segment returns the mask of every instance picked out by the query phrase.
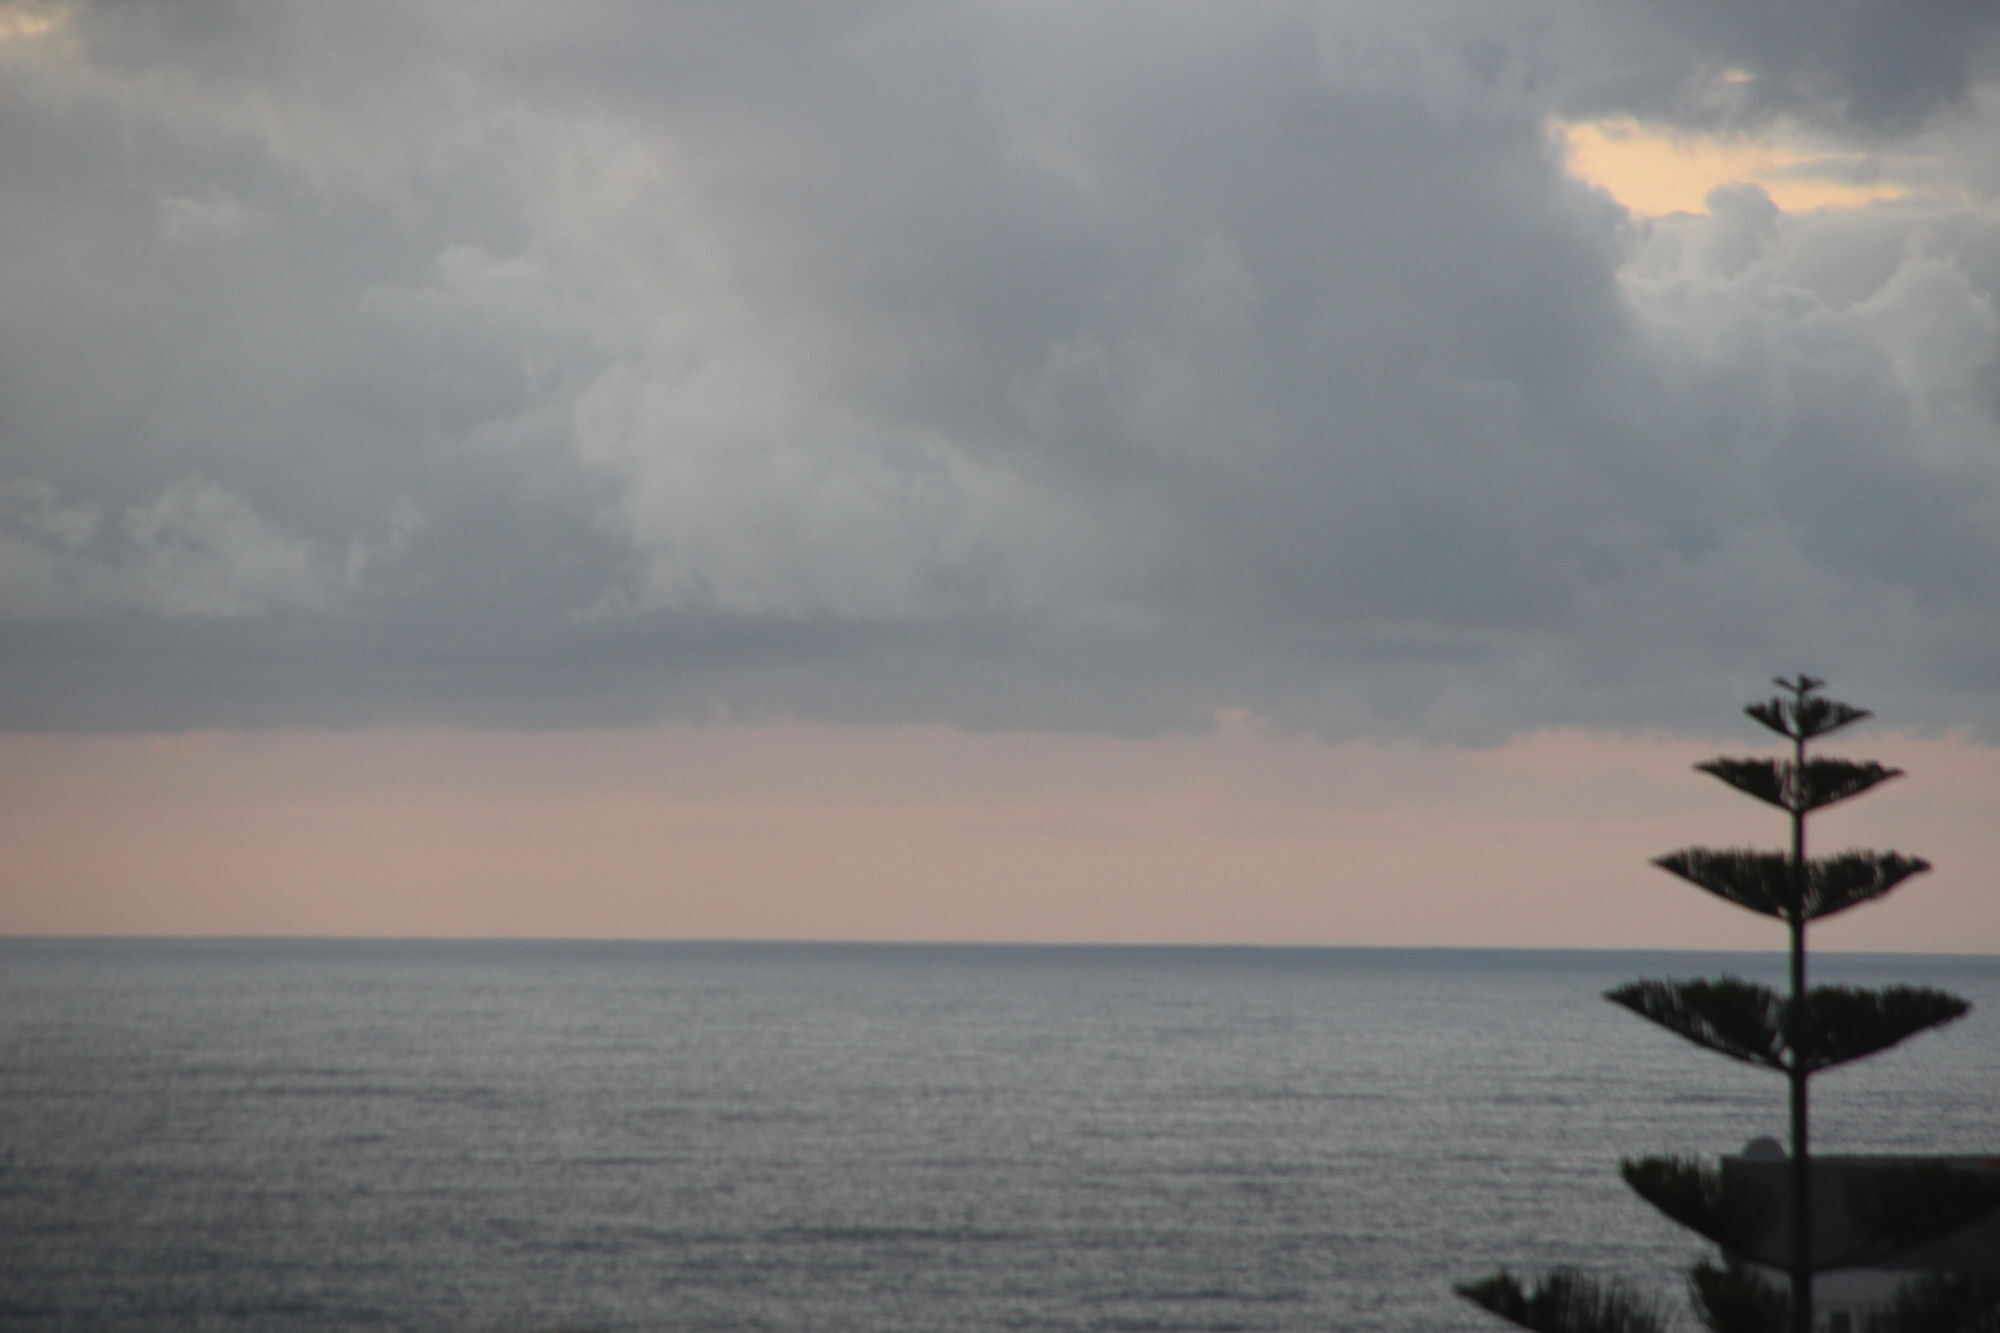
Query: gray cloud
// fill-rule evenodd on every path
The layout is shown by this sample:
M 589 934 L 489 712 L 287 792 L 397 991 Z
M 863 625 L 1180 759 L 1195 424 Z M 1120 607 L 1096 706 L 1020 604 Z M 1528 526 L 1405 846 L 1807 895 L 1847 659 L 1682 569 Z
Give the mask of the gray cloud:
M 1864 0 L 1808 15 L 1778 0 L 1746 4 L 1704 0 L 1675 5 L 1630 0 L 1616 7 L 1618 20 L 1590 31 L 1601 57 L 1595 64 L 1557 62 L 1547 76 L 1562 87 L 1565 109 L 1592 114 L 1634 114 L 1693 126 L 1747 128 L 1783 117 L 1873 140 L 1909 134 L 1939 114 L 1966 104 L 1990 70 L 2000 32 L 2000 15 L 1981 0 Z M 1568 25 L 1556 21 L 1542 31 L 1562 33 Z
M 1232 705 L 1333 734 L 1411 732 L 1480 740 L 1535 724 L 1696 725 L 1772 670 L 1819 670 L 1915 723 L 1999 730 L 2000 218 L 1991 198 L 1992 25 L 1985 6 L 1937 6 L 1932 32 L 1882 37 L 1898 6 L 1856 7 L 1785 42 L 1788 5 L 1410 6 L 401 4 L 382 8 L 158 2 L 31 6 L 50 31 L 0 40 L 0 173 L 0 725 L 62 729 L 439 720 L 538 727 L 756 713 L 1120 730 L 1194 725 Z M 1866 208 L 1783 215 L 1754 187 L 1727 187 L 1705 215 L 1641 221 L 1566 174 L 1547 117 L 1589 111 L 1738 124 L 1783 115 L 1811 125 L 1845 161 L 1923 165 L 1926 190 Z

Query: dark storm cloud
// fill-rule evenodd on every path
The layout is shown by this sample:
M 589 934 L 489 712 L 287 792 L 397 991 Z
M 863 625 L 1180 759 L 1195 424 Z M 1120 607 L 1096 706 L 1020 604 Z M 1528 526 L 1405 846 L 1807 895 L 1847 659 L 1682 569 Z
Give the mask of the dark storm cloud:
M 1698 722 L 1769 670 L 1820 669 L 1922 721 L 2000 727 L 1990 666 L 2000 651 L 2000 429 L 1995 426 L 2000 219 L 1982 194 L 1993 29 L 1984 6 L 1937 6 L 1926 34 L 1887 33 L 1892 7 L 1850 6 L 1833 22 L 1775 5 L 1221 6 L 429 4 L 342 7 L 160 2 L 7 7 L 0 151 L 0 722 L 46 729 L 440 721 L 565 726 L 723 712 L 1123 730 L 1194 724 L 1231 705 L 1318 729 L 1491 737 L 1530 724 Z M 1547 118 L 1584 112 L 1746 125 L 1785 115 L 1873 163 L 1922 164 L 1933 192 L 1857 209 L 1784 216 L 1753 186 L 1719 191 L 1708 214 L 1641 221 L 1567 174 Z

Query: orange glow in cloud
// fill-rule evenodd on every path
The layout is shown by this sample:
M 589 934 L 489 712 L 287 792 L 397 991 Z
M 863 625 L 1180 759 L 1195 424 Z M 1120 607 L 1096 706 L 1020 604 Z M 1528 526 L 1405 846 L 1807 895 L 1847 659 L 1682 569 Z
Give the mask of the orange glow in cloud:
M 1037 735 L 971 736 L 941 728 L 852 729 L 796 723 L 522 735 L 438 731 L 0 739 L 0 931 L 15 933 L 244 934 L 870 939 L 1732 948 L 1777 949 L 1774 927 L 1649 867 L 1648 858 L 1684 845 L 1779 845 L 1783 818 L 1688 768 L 1707 755 L 1757 751 L 1756 738 L 1702 742 L 1545 732 L 1484 752 L 1361 742 L 1329 745 L 1236 720 L 1206 735 L 1130 739 Z M 1940 866 L 1888 900 L 1815 929 L 1830 948 L 2000 952 L 2000 903 L 1984 884 L 2000 835 L 1974 795 L 2000 790 L 2000 750 L 1879 732 L 1844 750 L 1905 766 L 1915 775 L 1815 821 L 1819 845 L 1892 847 L 1928 856 Z
M 45 36 L 56 29 L 60 13 L 44 2 L 0 6 L 0 42 Z
M 1814 155 L 1792 149 L 1776 141 L 1666 133 L 1627 118 L 1559 125 L 1571 173 L 1606 190 L 1633 212 L 1648 215 L 1706 212 L 1706 195 L 1718 185 L 1739 182 L 1761 185 L 1781 210 L 1793 212 L 1828 206 L 1854 207 L 1876 200 L 1900 197 L 1904 189 L 1889 182 L 1861 186 L 1799 173 Z

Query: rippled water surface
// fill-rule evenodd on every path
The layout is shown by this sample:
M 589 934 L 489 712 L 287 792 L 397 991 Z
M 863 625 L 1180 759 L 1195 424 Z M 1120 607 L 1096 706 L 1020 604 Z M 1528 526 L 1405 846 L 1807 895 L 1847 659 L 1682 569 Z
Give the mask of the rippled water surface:
M 1693 1246 L 1616 1181 L 1618 1156 L 1667 1151 L 1716 1155 L 1784 1125 L 1780 1080 L 1693 1049 L 1597 997 L 1639 975 L 1778 975 L 1775 957 L 1598 953 L 481 942 L 0 940 L 0 1324 L 30 1329 L 621 1329 L 1440 1330 L 1496 1327 L 1450 1295 L 1450 1282 L 1508 1264 L 1572 1263 L 1671 1285 Z M 1941 985 L 1979 1006 L 1957 1026 L 1816 1082 L 1816 1142 L 1827 1152 L 2000 1150 L 2000 959 L 1828 956 L 1819 979 Z

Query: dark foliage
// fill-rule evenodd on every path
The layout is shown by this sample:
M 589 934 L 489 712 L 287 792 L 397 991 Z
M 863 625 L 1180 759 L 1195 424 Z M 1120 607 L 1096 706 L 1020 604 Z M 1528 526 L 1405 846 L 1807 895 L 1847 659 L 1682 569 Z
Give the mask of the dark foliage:
M 1503 1319 L 1537 1333 L 1662 1333 L 1669 1325 L 1657 1301 L 1650 1300 L 1621 1283 L 1601 1283 L 1572 1269 L 1553 1270 L 1526 1288 L 1513 1275 L 1503 1272 L 1455 1287 L 1458 1294 Z
M 1971 1171 L 1940 1163 L 1919 1163 L 1882 1168 L 1853 1183 L 1849 1193 L 1848 1208 L 1869 1241 L 1822 1267 L 1867 1266 L 1944 1235 L 2000 1209 L 2000 1175 L 1989 1171 Z
M 1738 790 L 1797 815 L 1806 813 L 1865 792 L 1879 783 L 1901 775 L 1903 771 L 1871 761 L 1861 762 L 1830 759 L 1811 759 L 1801 765 L 1788 760 L 1761 758 L 1719 758 L 1694 765 L 1698 770 L 1712 774 Z
M 1747 909 L 1784 920 L 1816 920 L 1882 896 L 1912 876 L 1931 869 L 1927 860 L 1896 853 L 1855 850 L 1828 857 L 1808 858 L 1803 876 L 1795 878 L 1790 859 L 1785 853 L 1748 849 L 1712 850 L 1691 847 L 1653 859 L 1654 864 L 1714 894 Z
M 1626 1159 L 1620 1171 L 1630 1187 L 1670 1219 L 1717 1245 L 1721 1257 L 1689 1268 L 1687 1294 L 1712 1333 L 1808 1333 L 1813 1323 L 1813 1272 L 1841 1266 L 1874 1265 L 1955 1230 L 2000 1205 L 2000 1183 L 1990 1175 L 1930 1167 L 1859 1174 L 1847 1216 L 1860 1240 L 1834 1257 L 1814 1245 L 1808 1085 L 1817 1072 L 1871 1055 L 1968 1012 L 1965 1001 L 1929 988 L 1898 986 L 1876 990 L 1806 986 L 1807 924 L 1883 896 L 1930 865 L 1919 857 L 1857 849 L 1815 859 L 1806 855 L 1807 815 L 1901 774 L 1877 762 L 1807 758 L 1807 742 L 1869 716 L 1869 711 L 1817 696 L 1822 682 L 1804 674 L 1775 682 L 1787 694 L 1747 706 L 1747 715 L 1793 742 L 1787 758 L 1717 758 L 1695 767 L 1788 814 L 1791 837 L 1786 851 L 1685 849 L 1657 858 L 1654 864 L 1723 899 L 1788 925 L 1791 984 L 1786 994 L 1741 979 L 1637 981 L 1608 991 L 1607 998 L 1711 1051 L 1779 1072 L 1789 1086 L 1791 1154 L 1784 1170 L 1783 1285 L 1748 1266 L 1747 1258 L 1773 1243 L 1763 1232 L 1766 1209 L 1776 1203 L 1741 1173 L 1675 1157 Z M 1640 1333 L 1662 1327 L 1659 1309 L 1618 1284 L 1604 1285 L 1564 1268 L 1529 1286 L 1505 1272 L 1457 1288 L 1459 1293 L 1509 1322 L 1543 1333 Z M 1896 1306 L 1889 1333 L 2000 1333 L 2000 1281 L 1951 1279 L 1918 1284 Z
M 1895 986 L 1874 990 L 1839 987 L 1814 987 L 1805 995 L 1799 1047 L 1796 1053 L 1802 1067 L 1810 1072 L 1825 1069 L 1881 1052 L 1914 1035 L 1958 1019 L 1968 1012 L 1971 1005 L 1958 997 L 1931 988 Z
M 1782 1333 L 1791 1320 L 1790 1303 L 1788 1292 L 1765 1281 L 1738 1259 L 1725 1255 L 1720 1263 L 1706 1260 L 1695 1263 L 1688 1271 L 1689 1296 L 1698 1314 L 1711 1333 Z
M 1605 997 L 1707 1049 L 1781 1072 L 1814 1072 L 1880 1052 L 1915 1034 L 1961 1017 L 1970 1007 L 1955 996 L 1927 988 L 1891 987 L 1873 991 L 1844 987 L 1815 987 L 1800 999 L 1799 1046 L 1794 1051 L 1791 1040 L 1794 1002 L 1761 985 L 1728 977 L 1714 980 L 1644 980 L 1613 989 Z
M 1825 682 L 1802 676 L 1794 681 L 1778 679 L 1773 682 L 1793 693 L 1793 698 L 1775 697 L 1767 701 L 1746 705 L 1744 712 L 1767 727 L 1790 739 L 1803 740 L 1827 734 L 1872 715 L 1871 711 L 1817 696 L 1814 692 Z
M 1887 1313 L 1886 1333 L 2000 1333 L 2000 1279 L 1970 1274 L 1943 1274 L 1904 1283 Z
M 1766 1212 L 1762 1202 L 1737 1177 L 1691 1159 L 1662 1157 L 1622 1160 L 1619 1170 L 1627 1185 L 1667 1217 L 1729 1251 L 1748 1251 Z

